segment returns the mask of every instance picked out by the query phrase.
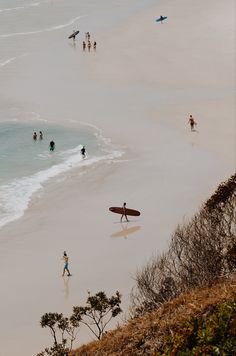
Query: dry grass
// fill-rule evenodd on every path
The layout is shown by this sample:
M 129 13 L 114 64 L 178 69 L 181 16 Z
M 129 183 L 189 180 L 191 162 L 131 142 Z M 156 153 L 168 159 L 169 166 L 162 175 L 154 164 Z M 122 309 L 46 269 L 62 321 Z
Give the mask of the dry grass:
M 125 325 L 104 335 L 100 341 L 90 343 L 90 344 L 81 346 L 80 348 L 72 352 L 69 356 L 98 356 L 147 355 L 151 355 L 153 350 L 157 350 L 163 343 L 164 338 L 172 334 L 178 327 L 178 326 L 191 317 L 204 314 L 219 304 L 228 300 L 236 293 L 236 273 L 231 278 L 219 280 L 212 287 L 199 288 L 191 291 L 171 301 L 164 303 L 160 308 L 155 311 L 148 313 L 141 317 L 131 320 Z

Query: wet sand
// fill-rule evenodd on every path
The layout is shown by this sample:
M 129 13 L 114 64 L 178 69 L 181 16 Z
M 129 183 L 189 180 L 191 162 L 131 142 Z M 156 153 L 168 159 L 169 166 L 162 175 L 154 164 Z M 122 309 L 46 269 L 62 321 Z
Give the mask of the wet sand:
M 94 293 L 103 289 L 109 294 L 119 290 L 123 296 L 123 306 L 126 311 L 129 301 L 129 293 L 134 284 L 134 274 L 153 254 L 162 252 L 167 248 L 172 232 L 177 224 L 193 214 L 221 181 L 227 178 L 235 169 L 235 122 L 234 77 L 235 69 L 233 0 L 226 3 L 208 0 L 201 4 L 191 0 L 182 0 L 177 3 L 160 1 L 160 5 L 135 14 L 120 24 L 116 24 L 107 31 L 96 29 L 97 52 L 82 53 L 82 38 L 77 40 L 75 48 L 68 42 L 60 43 L 59 38 L 66 35 L 66 31 L 54 32 L 50 34 L 43 50 L 21 58 L 26 69 L 23 76 L 17 75 L 5 90 L 5 97 L 39 114 L 41 118 L 67 125 L 74 125 L 81 120 L 101 128 L 104 137 L 110 138 L 113 145 L 125 152 L 119 160 L 99 163 L 92 168 L 81 171 L 73 170 L 64 176 L 48 183 L 35 197 L 24 217 L 1 229 L 1 267 L 0 272 L 1 294 L 1 336 L 4 341 L 0 352 L 0 356 L 20 355 L 29 356 L 37 353 L 51 341 L 47 331 L 40 328 L 38 321 L 44 312 L 55 311 L 69 313 L 73 306 L 84 302 L 88 290 Z M 109 206 L 120 206 L 125 200 L 128 207 L 140 210 L 142 216 L 132 219 L 128 226 L 119 223 L 119 216 L 108 212 Z M 71 279 L 61 277 L 63 265 L 61 257 L 65 249 L 70 258 Z M 189 114 L 193 115 L 198 123 L 197 132 L 191 132 L 187 123 Z M 159 14 L 168 15 L 168 20 L 161 25 L 154 21 Z M 89 19 L 81 23 L 82 31 L 89 26 Z M 33 37 L 36 44 L 42 44 L 41 36 Z M 122 234 L 125 229 L 134 232 L 128 236 Z M 82 332 L 81 341 L 91 338 Z

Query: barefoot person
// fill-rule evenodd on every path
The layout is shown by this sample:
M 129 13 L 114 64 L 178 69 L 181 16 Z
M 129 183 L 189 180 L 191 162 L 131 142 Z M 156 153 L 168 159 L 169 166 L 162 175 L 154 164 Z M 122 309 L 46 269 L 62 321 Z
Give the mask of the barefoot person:
M 33 134 L 33 140 L 37 140 L 37 133 L 35 131 Z
M 193 117 L 191 116 L 193 115 L 190 115 L 189 119 L 188 123 L 189 122 L 191 129 L 191 131 L 194 131 L 194 126 L 197 125 L 197 124 Z
M 127 223 L 129 221 L 127 217 L 126 210 L 126 202 L 124 202 L 123 205 L 123 213 L 121 217 L 120 221 L 121 223 L 124 216 L 125 216 Z
M 62 276 L 64 276 L 65 272 L 67 272 L 67 275 L 70 276 L 71 276 L 68 266 L 69 264 L 69 256 L 68 258 L 67 254 L 65 250 L 63 254 L 64 265 L 63 272 Z
M 43 134 L 41 130 L 39 133 L 39 137 L 41 141 L 43 138 Z

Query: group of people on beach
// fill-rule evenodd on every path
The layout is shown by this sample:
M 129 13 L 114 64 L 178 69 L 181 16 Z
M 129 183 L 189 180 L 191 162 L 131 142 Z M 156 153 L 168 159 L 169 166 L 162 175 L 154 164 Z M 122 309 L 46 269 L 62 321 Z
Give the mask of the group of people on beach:
M 85 42 L 84 40 L 82 44 L 83 48 L 83 51 L 87 50 L 86 49 L 87 47 L 89 52 L 90 51 L 92 47 L 93 46 L 93 50 L 96 50 L 97 46 L 97 42 L 95 41 L 93 41 L 93 45 L 92 44 L 90 40 L 91 36 L 90 32 L 86 32 L 85 35 Z
M 36 141 L 38 139 L 38 135 L 39 137 L 40 141 L 41 140 L 43 139 L 43 135 L 42 131 L 39 131 L 39 135 L 38 134 L 37 136 L 37 132 L 34 132 L 33 135 L 33 140 Z M 50 151 L 54 151 L 55 147 L 55 143 L 52 139 L 52 141 L 50 141 L 49 146 Z

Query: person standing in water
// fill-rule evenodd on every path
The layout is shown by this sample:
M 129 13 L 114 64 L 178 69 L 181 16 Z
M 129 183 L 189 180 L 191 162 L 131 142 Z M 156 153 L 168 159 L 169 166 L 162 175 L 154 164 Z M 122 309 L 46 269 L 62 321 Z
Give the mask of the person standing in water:
M 123 205 L 123 211 L 120 221 L 121 223 L 124 216 L 125 216 L 127 223 L 129 221 L 127 217 L 126 210 L 126 202 L 124 202 Z
M 50 151 L 54 151 L 55 147 L 55 142 L 53 141 L 51 141 L 49 145 L 50 149 Z
M 95 40 L 93 44 L 93 49 L 96 50 L 97 44 Z
M 188 123 L 189 122 L 191 129 L 191 131 L 194 131 L 194 126 L 197 125 L 197 124 L 193 117 L 191 116 L 193 115 L 190 115 L 189 119 Z
M 86 151 L 85 146 L 83 146 L 80 152 L 81 152 L 82 157 L 85 158 L 86 154 Z
M 43 138 L 43 134 L 41 130 L 39 133 L 39 137 L 41 141 Z
M 35 131 L 33 134 L 33 140 L 37 140 L 37 133 Z
M 62 276 L 64 276 L 65 272 L 67 272 L 67 275 L 70 276 L 71 276 L 68 266 L 69 264 L 69 257 L 67 255 L 66 251 L 64 251 L 63 256 L 64 257 L 62 257 L 64 261 L 64 265 L 63 272 Z

